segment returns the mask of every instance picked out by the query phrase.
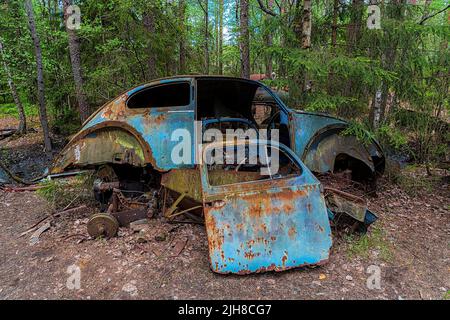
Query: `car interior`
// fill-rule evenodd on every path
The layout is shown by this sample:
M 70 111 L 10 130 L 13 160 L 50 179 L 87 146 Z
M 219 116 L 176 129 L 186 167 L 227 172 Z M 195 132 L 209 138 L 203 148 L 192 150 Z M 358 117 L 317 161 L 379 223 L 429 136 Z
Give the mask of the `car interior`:
M 282 124 L 280 120 L 280 108 L 277 102 L 269 93 L 266 89 L 255 82 L 251 82 L 243 80 L 220 78 L 199 78 L 197 81 L 197 111 L 196 120 L 216 119 L 216 122 L 208 122 L 204 129 L 217 128 L 225 135 L 227 129 L 241 129 L 246 130 L 250 128 L 259 129 L 268 129 L 268 134 L 267 139 L 270 139 L 270 130 L 275 129 L 279 129 L 279 141 L 289 146 L 289 137 L 287 124 Z

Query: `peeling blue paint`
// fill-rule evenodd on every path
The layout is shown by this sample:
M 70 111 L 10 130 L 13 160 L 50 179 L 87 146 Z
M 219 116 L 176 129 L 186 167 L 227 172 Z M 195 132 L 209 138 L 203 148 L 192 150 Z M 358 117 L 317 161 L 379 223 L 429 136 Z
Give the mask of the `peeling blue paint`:
M 207 203 L 211 199 L 220 199 L 221 206 L 210 205 L 205 207 L 204 211 L 209 245 L 211 269 L 219 273 L 232 273 L 243 274 L 273 270 L 278 271 L 305 265 L 317 264 L 327 261 L 332 243 L 330 227 L 327 210 L 319 182 L 297 157 L 293 156 L 298 165 L 303 169 L 301 175 L 272 180 L 267 180 L 220 186 L 209 186 L 207 179 L 207 171 L 206 166 L 202 166 L 202 183 L 204 198 Z M 289 150 L 284 146 L 280 145 L 285 150 Z

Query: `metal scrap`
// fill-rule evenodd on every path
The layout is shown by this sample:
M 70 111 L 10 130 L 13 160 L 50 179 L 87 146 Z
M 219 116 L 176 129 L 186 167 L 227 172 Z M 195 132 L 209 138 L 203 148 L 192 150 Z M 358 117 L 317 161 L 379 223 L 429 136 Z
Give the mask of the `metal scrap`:
M 350 223 L 352 230 L 365 233 L 370 225 L 379 218 L 367 208 L 367 203 L 361 198 L 339 190 L 331 188 L 325 188 L 325 197 L 328 209 L 330 211 L 329 216 L 330 218 L 336 225 L 340 223 L 345 224 Z M 344 219 L 340 218 L 344 215 Z

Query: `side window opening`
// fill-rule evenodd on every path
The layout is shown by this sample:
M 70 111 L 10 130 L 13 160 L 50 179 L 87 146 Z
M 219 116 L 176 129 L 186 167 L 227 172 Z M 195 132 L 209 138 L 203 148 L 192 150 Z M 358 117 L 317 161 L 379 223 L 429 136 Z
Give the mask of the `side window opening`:
M 190 83 L 186 82 L 177 83 L 164 84 L 147 88 L 137 92 L 128 99 L 127 106 L 132 109 L 139 108 L 156 108 L 167 107 L 186 106 L 190 104 Z
M 258 86 L 257 84 L 251 82 L 241 81 L 230 79 L 197 79 L 197 120 L 216 118 L 241 118 L 249 120 L 255 124 L 251 110 L 251 104 Z

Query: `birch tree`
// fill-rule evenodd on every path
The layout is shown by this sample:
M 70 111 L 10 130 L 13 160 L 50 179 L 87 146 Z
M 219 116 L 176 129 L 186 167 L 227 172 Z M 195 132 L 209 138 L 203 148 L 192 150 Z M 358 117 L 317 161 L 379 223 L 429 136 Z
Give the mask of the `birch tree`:
M 80 45 L 78 36 L 75 30 L 69 26 L 68 20 L 71 14 L 70 9 L 70 5 L 72 4 L 72 0 L 63 0 L 64 20 L 68 37 L 68 44 L 71 64 L 74 81 L 75 85 L 77 102 L 78 102 L 78 108 L 80 116 L 80 119 L 82 123 L 89 117 L 89 107 L 84 89 L 84 85 L 82 71 L 81 62 Z

